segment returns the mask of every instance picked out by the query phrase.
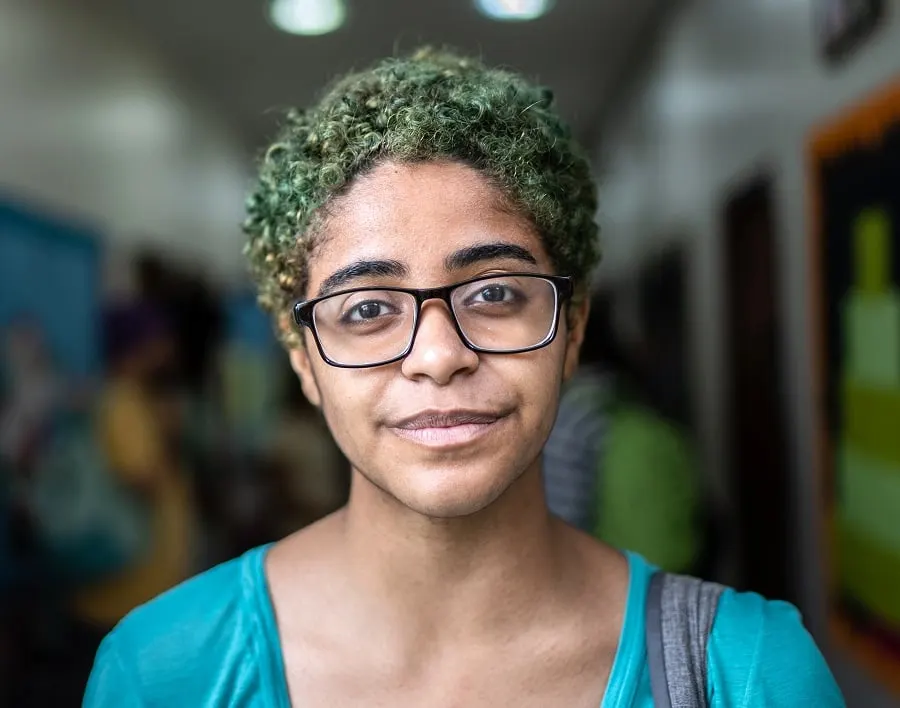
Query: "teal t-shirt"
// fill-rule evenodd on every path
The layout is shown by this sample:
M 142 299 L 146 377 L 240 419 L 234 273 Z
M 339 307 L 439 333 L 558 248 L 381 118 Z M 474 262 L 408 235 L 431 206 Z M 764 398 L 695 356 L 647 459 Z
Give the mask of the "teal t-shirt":
M 84 701 L 85 708 L 114 707 L 283 708 L 290 707 L 275 620 L 264 571 L 265 545 L 194 578 L 131 613 L 105 639 L 98 653 Z M 807 706 L 826 708 L 846 706 L 828 667 L 804 626 L 797 610 L 787 603 L 767 601 L 755 594 L 726 590 L 721 599 L 708 647 L 708 687 L 711 708 L 769 708 Z M 629 554 L 630 586 L 623 629 L 605 697 L 598 697 L 599 708 L 653 708 L 644 641 L 644 602 L 653 568 L 636 554 Z

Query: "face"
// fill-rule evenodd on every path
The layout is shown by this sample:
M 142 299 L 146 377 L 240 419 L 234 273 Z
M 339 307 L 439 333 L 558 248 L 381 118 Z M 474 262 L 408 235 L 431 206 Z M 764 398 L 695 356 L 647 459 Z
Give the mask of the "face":
M 291 360 L 310 401 L 321 408 L 336 440 L 358 474 L 356 484 L 370 485 L 406 507 L 429 517 L 449 518 L 473 514 L 493 503 L 528 470 L 534 470 L 555 418 L 561 382 L 576 368 L 586 309 L 582 308 L 569 321 L 564 308 L 555 340 L 544 348 L 520 354 L 477 354 L 462 343 L 446 305 L 437 299 L 424 302 L 412 351 L 400 362 L 372 368 L 346 369 L 332 367 L 321 358 L 310 332 L 305 332 L 306 347 L 291 351 Z M 553 274 L 551 263 L 532 224 L 504 206 L 503 195 L 474 169 L 453 163 L 384 164 L 357 181 L 333 207 L 321 230 L 309 266 L 309 298 L 318 295 L 323 287 L 437 287 L 484 275 L 518 272 Z M 390 268 L 369 267 L 375 261 L 392 263 Z M 477 253 L 475 259 L 459 255 Z

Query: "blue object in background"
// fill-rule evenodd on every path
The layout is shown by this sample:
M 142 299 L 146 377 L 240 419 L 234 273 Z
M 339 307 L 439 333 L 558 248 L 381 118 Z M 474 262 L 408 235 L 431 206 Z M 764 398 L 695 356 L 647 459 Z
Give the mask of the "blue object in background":
M 41 327 L 54 356 L 65 373 L 86 376 L 96 373 L 100 365 L 99 329 L 101 300 L 101 255 L 99 237 L 89 229 L 0 200 L 0 329 L 21 316 Z
M 244 452 L 257 450 L 265 444 L 274 427 L 273 422 L 278 413 L 287 362 L 286 356 L 280 349 L 269 317 L 260 309 L 252 292 L 243 291 L 232 293 L 225 298 L 226 328 L 226 341 L 220 356 L 220 361 L 223 407 L 230 431 L 231 441 L 235 448 Z
M 257 303 L 255 294 L 251 292 L 236 292 L 226 297 L 225 305 L 226 321 L 226 340 L 231 343 L 236 343 L 259 352 L 269 352 L 279 346 L 274 333 L 270 318 L 261 309 Z

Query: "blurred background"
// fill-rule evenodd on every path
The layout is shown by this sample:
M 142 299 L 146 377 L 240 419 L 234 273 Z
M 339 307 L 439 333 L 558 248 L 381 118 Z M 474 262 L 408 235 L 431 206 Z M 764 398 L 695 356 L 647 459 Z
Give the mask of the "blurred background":
M 893 224 L 900 216 L 900 15 L 896 0 L 336 0 L 0 0 L 0 706 L 77 706 L 102 632 L 132 608 L 192 574 L 316 520 L 345 502 L 350 471 L 317 414 L 306 403 L 246 280 L 239 226 L 255 160 L 287 106 L 309 104 L 329 77 L 425 42 L 450 45 L 522 71 L 554 89 L 560 108 L 591 155 L 599 179 L 604 260 L 596 279 L 594 312 L 582 370 L 566 392 L 544 464 L 552 511 L 610 543 L 640 551 L 654 562 L 797 603 L 853 706 L 900 706 L 900 354 L 900 254 Z

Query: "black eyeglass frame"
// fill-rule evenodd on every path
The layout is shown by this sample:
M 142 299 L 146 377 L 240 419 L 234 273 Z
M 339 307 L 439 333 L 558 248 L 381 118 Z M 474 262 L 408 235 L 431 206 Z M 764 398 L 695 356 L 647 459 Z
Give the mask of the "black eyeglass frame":
M 549 345 L 557 337 L 561 309 L 574 293 L 574 279 L 570 277 L 527 272 L 514 272 L 483 275 L 446 286 L 424 289 L 369 285 L 342 290 L 304 301 L 299 301 L 293 305 L 292 314 L 296 326 L 310 328 L 320 356 L 326 363 L 336 368 L 355 369 L 371 368 L 389 365 L 405 358 L 412 351 L 419 328 L 421 308 L 426 301 L 434 299 L 442 300 L 446 305 L 459 338 L 467 348 L 478 353 L 493 354 L 518 354 L 536 350 Z M 496 350 L 477 346 L 468 339 L 460 325 L 452 304 L 451 295 L 456 289 L 476 282 L 493 280 L 508 277 L 528 277 L 537 278 L 550 282 L 554 288 L 556 299 L 553 324 L 544 340 L 532 346 L 511 350 Z M 404 293 L 414 296 L 416 306 L 411 336 L 408 344 L 401 354 L 384 361 L 370 364 L 345 364 L 334 361 L 326 354 L 320 340 L 313 317 L 314 307 L 320 302 L 333 297 L 374 290 Z

